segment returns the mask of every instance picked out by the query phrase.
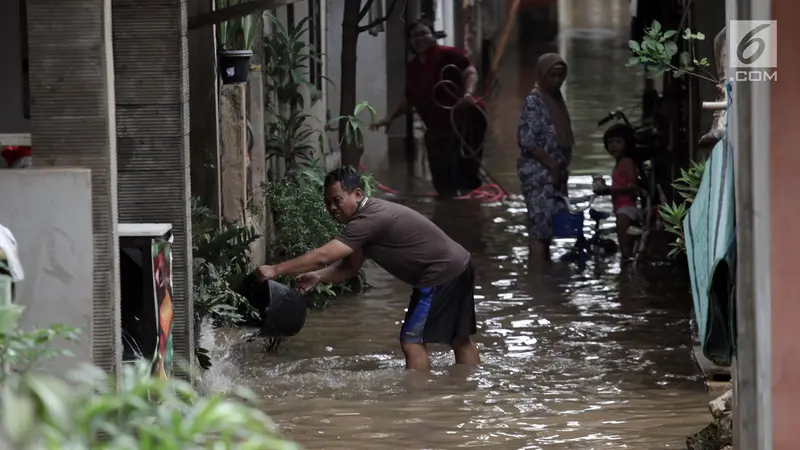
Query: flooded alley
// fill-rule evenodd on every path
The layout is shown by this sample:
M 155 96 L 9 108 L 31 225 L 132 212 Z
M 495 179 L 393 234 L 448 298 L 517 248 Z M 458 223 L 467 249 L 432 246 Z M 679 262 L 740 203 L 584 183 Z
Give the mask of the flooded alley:
M 335 299 L 326 310 L 311 312 L 303 331 L 283 345 L 279 354 L 266 354 L 261 344 L 243 342 L 248 330 L 218 331 L 203 338 L 215 364 L 206 377 L 212 390 L 238 386 L 250 387 L 266 400 L 267 411 L 289 437 L 309 449 L 446 449 L 481 447 L 501 449 L 638 449 L 685 448 L 685 437 L 708 424 L 707 393 L 691 358 L 688 276 L 669 265 L 651 265 L 635 273 L 621 272 L 616 257 L 591 263 L 583 270 L 559 264 L 548 274 L 528 274 L 524 201 L 516 194 L 502 204 L 481 204 L 464 201 L 443 203 L 409 197 L 396 199 L 426 214 L 473 254 L 477 278 L 478 346 L 484 363 L 476 370 L 452 367 L 452 356 L 445 348 L 433 347 L 433 371 L 429 376 L 405 372 L 398 336 L 410 289 L 372 264 L 366 271 L 370 289 L 356 297 Z M 609 174 L 614 162 L 605 153 L 596 122 L 616 107 L 634 108 L 644 82 L 641 76 L 627 67 L 627 24 L 616 27 L 563 29 L 558 41 L 550 44 L 511 44 L 505 55 L 498 88 L 489 107 L 492 122 L 487 167 L 504 187 L 518 193 L 516 129 L 522 99 L 533 85 L 532 67 L 539 54 L 552 50 L 562 54 L 570 67 L 565 92 L 576 132 L 575 163 L 570 183 L 575 196 L 590 192 L 591 174 Z M 597 202 L 597 209 L 610 210 L 610 204 Z M 558 254 L 572 243 L 558 242 Z

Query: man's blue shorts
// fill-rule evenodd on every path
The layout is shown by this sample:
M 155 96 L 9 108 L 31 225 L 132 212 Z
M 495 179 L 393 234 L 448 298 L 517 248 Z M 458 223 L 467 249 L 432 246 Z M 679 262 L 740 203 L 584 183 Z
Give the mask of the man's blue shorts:
M 401 342 L 424 344 L 432 343 L 451 344 L 454 339 L 469 337 L 477 332 L 474 297 L 474 270 L 471 261 L 462 273 L 455 278 L 438 286 L 427 288 L 414 288 L 402 328 L 400 334 Z

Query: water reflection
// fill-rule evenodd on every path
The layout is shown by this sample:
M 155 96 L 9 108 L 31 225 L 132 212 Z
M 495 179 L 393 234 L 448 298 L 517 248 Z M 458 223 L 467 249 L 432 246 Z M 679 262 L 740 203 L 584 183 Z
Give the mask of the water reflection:
M 455 202 L 438 203 L 422 198 L 402 200 L 429 216 L 475 256 L 479 334 L 476 340 L 484 362 L 479 369 L 452 368 L 452 354 L 444 347 L 433 346 L 431 354 L 434 369 L 431 374 L 406 373 L 397 340 L 410 289 L 375 266 L 367 268 L 371 289 L 357 297 L 337 299 L 327 310 L 310 313 L 305 329 L 275 354 L 265 354 L 259 342 L 244 342 L 245 330 L 223 330 L 204 337 L 216 360 L 208 379 L 211 389 L 224 389 L 235 384 L 251 387 L 267 400 L 266 409 L 288 435 L 310 449 L 446 449 L 481 446 L 501 449 L 682 448 L 684 436 L 706 424 L 708 399 L 690 357 L 689 302 L 685 273 L 667 266 L 623 274 L 613 259 L 592 260 L 584 270 L 558 263 L 547 273 L 528 273 L 524 202 L 515 195 L 502 205 Z M 578 195 L 589 190 L 590 173 L 609 173 L 612 164 L 599 143 L 596 121 L 610 109 L 635 96 L 640 77 L 624 68 L 623 36 L 605 32 L 575 32 L 563 38 L 570 70 L 567 93 L 580 148 L 577 152 L 571 191 Z M 517 153 L 515 131 L 522 98 L 532 85 L 528 75 L 535 51 L 509 55 L 510 64 L 502 70 L 515 82 L 504 84 L 492 107 L 493 146 L 486 163 L 504 186 L 518 186 L 514 165 Z M 573 243 L 565 240 L 557 242 L 556 257 Z M 597 204 L 599 210 L 611 208 L 606 202 Z
M 310 314 L 306 328 L 277 354 L 265 354 L 259 343 L 243 343 L 241 330 L 216 333 L 216 338 L 236 343 L 216 345 L 229 353 L 211 381 L 215 390 L 234 383 L 254 388 L 267 400 L 267 410 L 286 432 L 308 448 L 332 449 L 445 448 L 484 446 L 508 449 L 658 448 L 679 447 L 684 437 L 707 421 L 706 396 L 689 356 L 688 311 L 685 278 L 681 273 L 658 267 L 659 274 L 619 274 L 612 262 L 592 264 L 583 271 L 558 263 L 548 274 L 528 274 L 523 234 L 524 214 L 513 207 L 461 204 L 440 204 L 419 200 L 406 201 L 444 224 L 463 244 L 475 248 L 477 240 L 482 242 L 479 250 L 473 250 L 477 269 L 479 335 L 476 340 L 485 364 L 473 371 L 452 367 L 452 355 L 446 348 L 434 346 L 432 353 L 434 371 L 428 375 L 405 373 L 397 338 L 409 289 L 381 270 L 371 266 L 368 271 L 372 289 L 357 297 L 339 299 L 327 310 Z
M 472 253 L 482 253 L 486 248 L 483 231 L 487 216 L 485 209 L 481 203 L 476 201 L 453 200 L 455 201 L 443 201 L 435 203 L 433 212 L 430 218 L 436 224 L 454 240 Z

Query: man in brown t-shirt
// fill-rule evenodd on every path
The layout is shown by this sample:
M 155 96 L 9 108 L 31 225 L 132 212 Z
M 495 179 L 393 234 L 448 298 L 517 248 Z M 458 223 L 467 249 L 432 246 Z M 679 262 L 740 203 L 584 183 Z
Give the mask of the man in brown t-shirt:
M 334 170 L 327 175 L 324 183 L 326 207 L 337 221 L 346 225 L 341 235 L 325 245 L 294 259 L 275 265 L 261 266 L 257 272 L 260 280 L 270 280 L 282 275 L 298 276 L 301 290 L 307 292 L 321 282 L 339 283 L 356 276 L 366 258 L 371 259 L 390 273 L 413 287 L 410 303 L 400 335 L 401 346 L 406 358 L 407 369 L 430 370 L 430 362 L 425 344 L 434 343 L 449 344 L 453 349 L 457 364 L 479 364 L 478 351 L 469 337 L 477 332 L 474 303 L 474 274 L 469 253 L 428 219 L 410 208 L 385 200 L 366 197 L 360 174 L 350 168 Z

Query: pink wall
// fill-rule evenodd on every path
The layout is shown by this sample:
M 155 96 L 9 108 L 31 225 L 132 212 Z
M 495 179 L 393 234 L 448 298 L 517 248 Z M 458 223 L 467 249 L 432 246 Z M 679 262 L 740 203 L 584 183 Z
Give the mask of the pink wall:
M 772 17 L 778 19 L 778 81 L 771 84 L 770 103 L 771 114 L 769 161 L 770 179 L 771 261 L 772 359 L 773 449 L 778 450 L 795 450 L 799 448 L 798 437 L 798 427 L 800 420 L 797 409 L 800 404 L 800 329 L 797 324 L 800 319 L 800 284 L 798 280 L 798 259 L 800 255 L 800 234 L 797 227 L 800 222 L 800 130 L 798 123 L 800 119 L 800 59 L 792 58 L 796 54 L 792 44 L 800 41 L 800 27 L 796 26 L 800 13 L 800 0 L 772 0 Z

